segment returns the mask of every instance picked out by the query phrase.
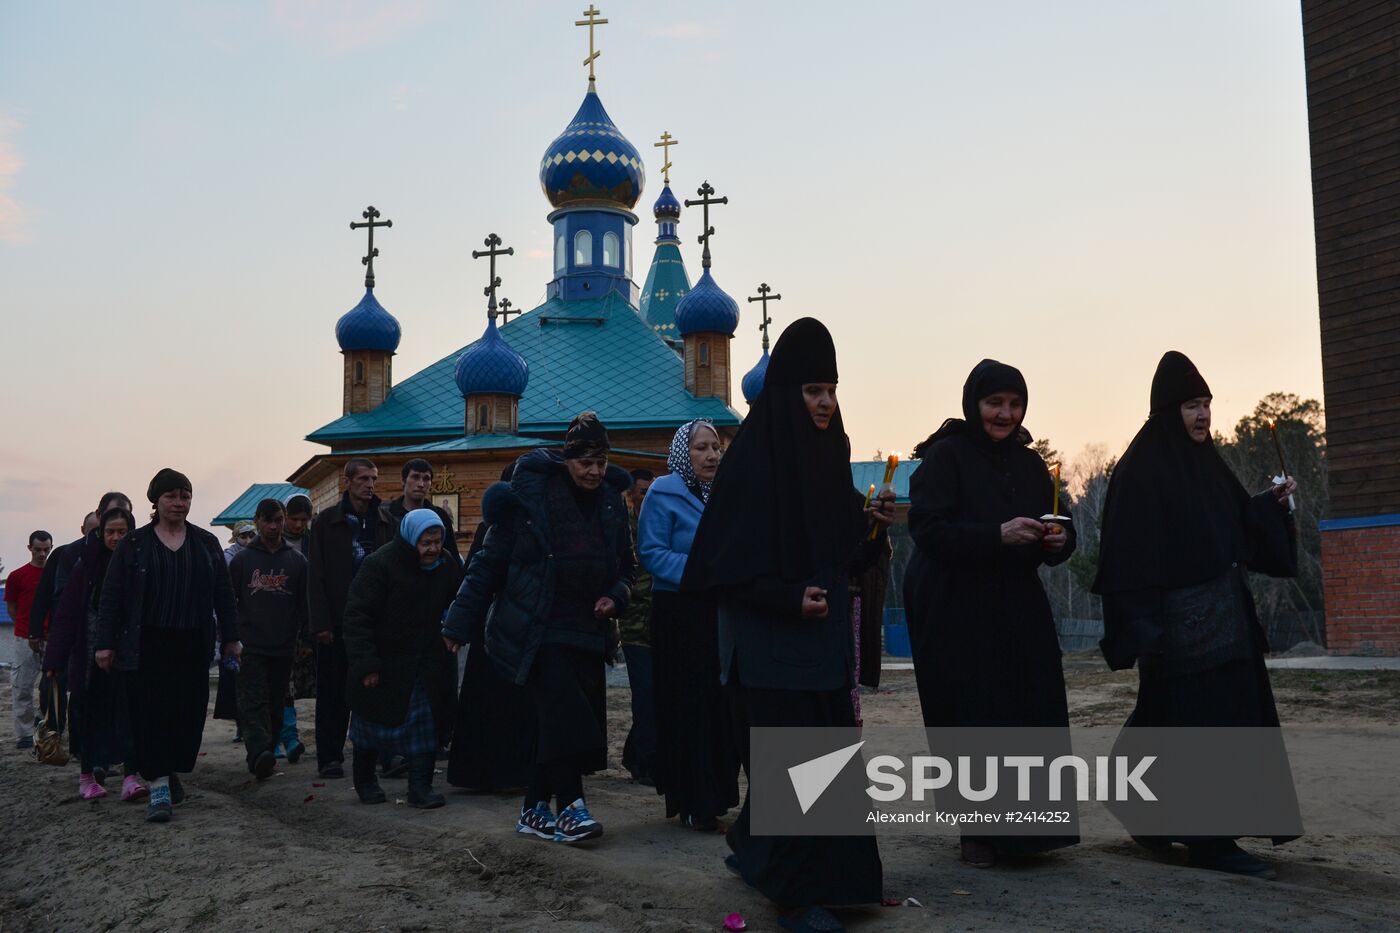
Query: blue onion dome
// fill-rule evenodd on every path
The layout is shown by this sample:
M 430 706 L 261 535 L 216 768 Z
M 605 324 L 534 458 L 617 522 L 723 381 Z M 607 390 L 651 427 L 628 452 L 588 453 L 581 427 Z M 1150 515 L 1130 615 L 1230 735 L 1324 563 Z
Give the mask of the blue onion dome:
M 739 322 L 740 313 L 738 303 L 723 291 L 713 279 L 710 269 L 706 268 L 698 281 L 676 305 L 675 318 L 677 329 L 682 336 L 693 333 L 722 333 L 733 336 Z
M 743 378 L 741 382 L 741 390 L 746 402 L 753 403 L 764 388 L 764 382 L 769 362 L 769 353 L 765 348 L 758 363 Z
M 336 325 L 336 338 L 342 351 L 363 350 L 378 350 L 396 352 L 401 338 L 401 327 L 396 318 L 384 309 L 374 296 L 372 288 L 367 288 L 365 295 L 358 304 L 339 319 Z
M 497 394 L 521 397 L 526 389 L 529 377 L 527 361 L 502 338 L 492 317 L 483 336 L 465 348 L 455 364 L 455 381 L 463 397 L 477 394 Z
M 668 218 L 678 218 L 681 212 L 681 204 L 667 184 L 652 208 L 657 219 Z
M 591 83 L 580 109 L 568 126 L 547 148 L 540 168 L 540 181 L 546 197 L 555 208 L 599 203 L 631 210 L 639 200 L 645 183 L 645 170 L 638 151 L 621 133 L 608 115 Z

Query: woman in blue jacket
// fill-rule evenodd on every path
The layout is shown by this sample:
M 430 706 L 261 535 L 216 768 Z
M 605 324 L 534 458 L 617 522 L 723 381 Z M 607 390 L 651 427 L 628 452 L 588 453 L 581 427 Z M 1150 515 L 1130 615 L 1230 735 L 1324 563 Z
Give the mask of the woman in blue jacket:
M 667 457 L 670 473 L 654 481 L 644 501 L 638 521 L 638 549 L 640 562 L 653 576 L 653 600 L 649 622 L 653 654 L 658 744 L 656 771 L 657 793 L 665 795 L 667 817 L 679 815 L 682 825 L 711 832 L 719 827 L 717 818 L 739 803 L 737 778 L 739 759 L 719 678 L 716 603 L 707 595 L 678 592 L 690 549 L 721 457 L 719 436 L 710 421 L 695 420 L 678 429 Z

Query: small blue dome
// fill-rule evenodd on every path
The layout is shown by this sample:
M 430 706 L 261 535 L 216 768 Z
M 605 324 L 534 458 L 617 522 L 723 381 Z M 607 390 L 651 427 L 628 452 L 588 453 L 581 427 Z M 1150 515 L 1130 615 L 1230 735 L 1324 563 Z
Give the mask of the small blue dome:
M 740 311 L 737 302 L 723 291 L 713 279 L 710 270 L 705 268 L 697 284 L 676 304 L 675 319 L 678 332 L 682 335 L 704 332 L 733 335 L 739 323 Z
M 655 203 L 653 209 L 655 216 L 659 219 L 664 218 L 678 218 L 681 212 L 681 204 L 667 185 Z
M 342 351 L 361 350 L 378 350 L 395 352 L 401 339 L 401 327 L 396 318 L 384 309 L 374 296 L 372 288 L 367 288 L 365 295 L 358 304 L 339 319 L 336 325 L 336 337 Z
M 555 209 L 577 204 L 607 203 L 630 210 L 639 201 L 645 182 L 645 170 L 638 151 L 621 133 L 606 112 L 591 83 L 582 105 L 568 126 L 547 148 L 540 169 L 540 181 L 546 196 Z
M 483 336 L 465 348 L 455 364 L 455 381 L 463 397 L 478 394 L 498 394 L 519 397 L 523 395 L 529 378 L 527 361 L 503 340 L 493 318 L 491 319 Z
M 765 349 L 758 363 L 743 378 L 741 382 L 741 390 L 745 400 L 751 404 L 755 401 L 763 389 L 767 370 L 769 363 L 769 352 Z

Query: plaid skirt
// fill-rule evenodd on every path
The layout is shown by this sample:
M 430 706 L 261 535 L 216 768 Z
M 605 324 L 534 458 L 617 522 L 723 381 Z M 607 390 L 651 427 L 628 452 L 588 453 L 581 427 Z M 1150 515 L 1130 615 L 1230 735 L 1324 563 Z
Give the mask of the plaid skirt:
M 437 753 L 438 746 L 437 737 L 431 705 L 426 691 L 421 682 L 414 687 L 404 720 L 399 726 L 388 727 L 369 721 L 357 714 L 352 714 L 349 727 L 349 739 L 355 747 L 375 750 L 382 754 L 398 754 L 407 757 Z

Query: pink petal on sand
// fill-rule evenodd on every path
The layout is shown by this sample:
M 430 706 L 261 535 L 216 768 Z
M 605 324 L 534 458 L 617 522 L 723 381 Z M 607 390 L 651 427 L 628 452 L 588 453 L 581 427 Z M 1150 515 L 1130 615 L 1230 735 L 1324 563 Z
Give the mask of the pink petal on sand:
M 747 929 L 747 925 L 745 919 L 738 912 L 732 912 L 726 916 L 723 925 L 724 929 L 728 931 L 743 931 Z

